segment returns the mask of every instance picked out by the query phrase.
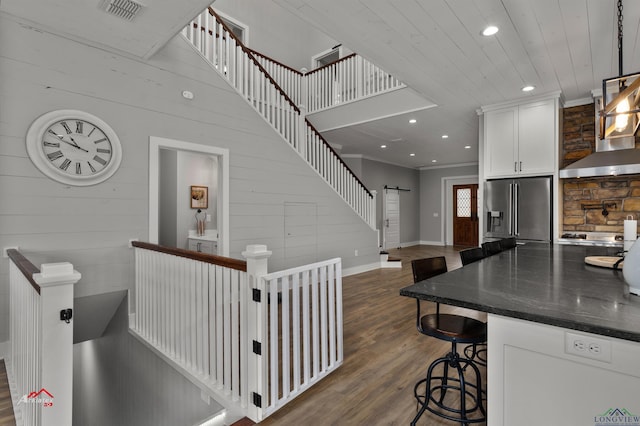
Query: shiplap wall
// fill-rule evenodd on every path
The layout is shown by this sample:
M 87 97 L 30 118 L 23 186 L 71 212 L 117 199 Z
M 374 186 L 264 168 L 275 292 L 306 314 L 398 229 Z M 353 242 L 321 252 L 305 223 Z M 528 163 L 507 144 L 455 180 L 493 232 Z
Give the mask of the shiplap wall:
M 298 70 L 304 67 L 311 70 L 311 60 L 312 56 L 330 49 L 340 43 L 291 14 L 288 10 L 273 2 L 269 1 L 241 0 L 216 0 L 212 6 L 215 10 L 238 20 L 249 27 L 249 34 L 248 47 L 279 61 L 288 66 Z
M 266 244 L 273 252 L 270 262 L 270 271 L 293 266 L 284 255 L 284 211 L 286 202 L 317 203 L 318 258 L 342 257 L 344 268 L 370 264 L 378 260 L 375 234 L 280 138 L 181 38 L 175 38 L 148 62 L 128 58 L 41 31 L 0 13 L 0 247 L 18 246 L 37 265 L 44 262 L 71 261 L 83 277 L 76 286 L 76 296 L 83 296 L 133 287 L 133 253 L 126 247 L 130 238 L 148 239 L 148 147 L 150 135 L 227 148 L 230 152 L 230 256 L 238 258 L 247 244 Z M 121 139 L 124 155 L 121 167 L 110 180 L 92 187 L 69 187 L 46 178 L 33 166 L 26 153 L 24 137 L 30 124 L 43 113 L 62 108 L 85 110 L 100 117 L 113 127 Z M 5 258 L 0 267 L 0 342 L 8 340 L 8 262 Z M 182 98 L 183 89 L 195 93 L 193 101 Z

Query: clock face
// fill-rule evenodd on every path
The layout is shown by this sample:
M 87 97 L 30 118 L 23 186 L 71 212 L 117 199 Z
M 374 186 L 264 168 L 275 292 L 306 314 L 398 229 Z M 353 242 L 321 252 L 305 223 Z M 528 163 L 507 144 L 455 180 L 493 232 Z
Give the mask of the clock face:
M 92 176 L 98 174 L 104 170 L 112 160 L 113 154 L 112 144 L 105 132 L 87 120 L 75 119 L 73 120 L 60 120 L 50 125 L 44 133 L 41 142 L 41 149 L 52 166 L 73 177 L 80 176 Z
M 121 150 L 120 143 L 114 131 L 103 121 L 96 117 L 82 111 L 66 110 L 59 110 L 45 114 L 37 119 L 31 126 L 27 135 L 27 149 L 32 162 L 46 175 L 60 182 L 80 186 L 92 185 L 103 181 L 113 175 L 119 166 L 121 158 Z

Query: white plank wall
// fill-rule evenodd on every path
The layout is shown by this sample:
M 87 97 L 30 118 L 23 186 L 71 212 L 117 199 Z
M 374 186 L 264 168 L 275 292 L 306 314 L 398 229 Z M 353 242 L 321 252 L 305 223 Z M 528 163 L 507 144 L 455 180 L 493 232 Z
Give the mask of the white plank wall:
M 133 257 L 126 245 L 130 238 L 148 239 L 148 142 L 151 135 L 221 147 L 230 149 L 230 256 L 238 259 L 246 244 L 267 244 L 272 251 L 271 265 L 277 269 L 293 266 L 284 255 L 284 202 L 313 202 L 318 204 L 318 257 L 342 256 L 345 267 L 370 264 L 377 261 L 376 235 L 261 118 L 180 38 L 174 39 L 146 63 L 40 31 L 0 13 L 0 67 L 4 84 L 0 86 L 0 247 L 16 246 L 36 264 L 64 260 L 71 261 L 83 277 L 75 286 L 77 297 L 121 289 L 133 289 Z M 85 110 L 102 118 L 114 128 L 122 142 L 124 155 L 121 167 L 114 176 L 102 184 L 83 188 L 66 186 L 45 178 L 27 158 L 24 138 L 30 124 L 43 113 L 63 107 Z M 8 266 L 4 261 L 0 266 L 0 341 L 8 341 Z M 196 97 L 189 101 L 180 96 L 183 90 L 191 90 Z M 355 258 L 354 249 L 359 250 L 360 256 Z M 266 221 L 274 226 L 262 226 Z

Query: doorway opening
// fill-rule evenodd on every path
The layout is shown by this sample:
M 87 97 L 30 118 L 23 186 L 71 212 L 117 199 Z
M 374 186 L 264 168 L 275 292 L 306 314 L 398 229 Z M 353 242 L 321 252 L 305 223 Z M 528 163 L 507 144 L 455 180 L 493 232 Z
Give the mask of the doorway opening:
M 229 257 L 229 153 L 228 149 L 151 136 L 149 155 L 149 242 L 157 244 L 164 243 L 168 241 L 176 241 L 175 247 L 184 248 L 191 232 L 196 230 L 195 212 L 200 210 L 211 230 L 215 229 L 217 243 L 216 254 Z M 191 189 L 193 185 L 211 187 L 208 199 L 212 206 L 207 205 L 207 209 L 192 208 L 191 199 Z M 184 168 L 194 169 L 185 173 Z M 207 186 L 201 182 L 211 182 Z

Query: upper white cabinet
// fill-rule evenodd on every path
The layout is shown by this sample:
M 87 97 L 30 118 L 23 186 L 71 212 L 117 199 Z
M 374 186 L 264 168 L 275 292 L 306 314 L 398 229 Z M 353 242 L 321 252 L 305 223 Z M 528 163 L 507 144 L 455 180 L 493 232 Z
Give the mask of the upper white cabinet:
M 483 108 L 484 114 L 484 170 L 485 178 L 491 178 L 521 176 L 550 175 L 555 172 L 557 162 L 556 158 L 558 147 L 558 116 L 559 112 L 558 97 L 533 102 L 501 107 L 496 106 Z

